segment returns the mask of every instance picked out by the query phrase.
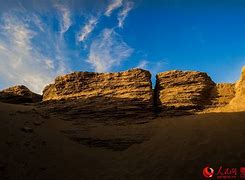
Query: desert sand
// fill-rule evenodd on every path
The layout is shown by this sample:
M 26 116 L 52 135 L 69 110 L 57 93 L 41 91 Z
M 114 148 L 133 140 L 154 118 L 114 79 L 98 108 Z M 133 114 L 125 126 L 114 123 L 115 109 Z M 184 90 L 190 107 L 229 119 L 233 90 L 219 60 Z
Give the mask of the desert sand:
M 237 167 L 244 166 L 245 162 L 245 153 L 244 149 L 245 135 L 245 129 L 244 122 L 245 112 L 215 113 L 209 113 L 197 115 L 165 117 L 140 118 L 133 121 L 130 119 L 123 119 L 100 121 L 89 118 L 71 118 L 67 119 L 62 113 L 50 113 L 45 111 L 39 106 L 31 104 L 19 105 L 0 103 L 0 134 L 1 142 L 0 147 L 1 151 L 0 156 L 0 179 L 23 180 L 44 180 L 64 179 L 69 180 L 92 179 L 202 179 L 202 168 L 208 165 L 214 167 L 220 166 Z
M 244 100 L 245 68 L 240 79 L 237 83 L 215 84 L 206 73 L 185 71 L 172 71 L 160 74 L 154 91 L 152 87 L 150 72 L 140 69 L 116 73 L 97 73 L 79 72 L 57 77 L 54 83 L 47 86 L 43 92 L 43 96 L 34 93 L 24 86 L 17 86 L 0 91 L 0 136 L 1 140 L 0 149 L 0 179 L 19 180 L 85 180 L 104 179 L 141 180 L 162 179 L 166 180 L 203 179 L 203 168 L 208 167 L 214 168 L 216 173 L 219 167 L 232 168 L 245 167 L 245 115 Z

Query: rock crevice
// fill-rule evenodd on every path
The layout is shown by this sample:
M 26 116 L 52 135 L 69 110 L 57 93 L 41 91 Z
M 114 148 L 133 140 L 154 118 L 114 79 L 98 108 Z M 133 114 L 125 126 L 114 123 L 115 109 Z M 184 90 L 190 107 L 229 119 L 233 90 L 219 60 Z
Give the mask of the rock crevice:
M 179 111 L 185 111 L 192 112 L 221 107 L 228 105 L 231 107 L 239 109 L 245 109 L 245 68 L 244 66 L 240 80 L 236 83 L 214 83 L 207 73 L 195 71 L 184 71 L 174 70 L 160 73 L 156 75 L 156 82 L 154 91 L 152 88 L 151 76 L 150 72 L 142 69 L 132 69 L 127 71 L 111 73 L 81 72 L 75 72 L 65 75 L 57 77 L 54 83 L 46 86 L 43 91 L 43 96 L 34 93 L 24 86 L 16 86 L 0 91 L 0 101 L 14 103 L 31 103 L 40 102 L 42 97 L 43 103 L 58 104 L 57 107 L 63 107 L 64 102 L 68 107 L 74 107 L 69 110 L 78 114 L 97 111 L 117 114 L 121 115 L 130 114 L 134 112 L 147 112 L 156 110 L 156 112 Z

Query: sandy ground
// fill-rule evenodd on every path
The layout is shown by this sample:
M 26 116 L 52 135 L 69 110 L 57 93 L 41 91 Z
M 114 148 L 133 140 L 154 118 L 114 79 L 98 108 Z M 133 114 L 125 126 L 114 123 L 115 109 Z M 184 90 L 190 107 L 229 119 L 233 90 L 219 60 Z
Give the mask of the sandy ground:
M 245 112 L 233 113 L 212 113 L 197 115 L 174 117 L 164 117 L 152 119 L 142 119 L 135 122 L 131 119 L 112 121 L 99 121 L 88 118 L 74 119 L 63 118 L 61 114 L 49 114 L 32 105 L 16 105 L 0 103 L 0 179 L 21 180 L 54 180 L 58 179 L 71 180 L 96 179 L 147 179 L 202 179 L 202 168 L 208 165 L 212 167 L 224 166 L 231 167 L 236 167 L 245 166 Z

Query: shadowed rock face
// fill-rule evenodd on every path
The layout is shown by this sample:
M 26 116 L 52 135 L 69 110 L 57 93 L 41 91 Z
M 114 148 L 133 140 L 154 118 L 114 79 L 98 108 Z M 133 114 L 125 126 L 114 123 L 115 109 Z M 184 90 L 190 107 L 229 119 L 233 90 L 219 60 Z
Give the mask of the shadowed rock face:
M 211 79 L 206 73 L 190 71 L 181 71 L 173 70 L 175 71 L 170 71 L 157 74 L 156 79 L 156 88 L 155 90 L 156 102 L 159 107 L 166 110 L 177 109 L 184 110 L 199 109 L 203 108 L 210 103 L 210 96 L 211 90 L 215 87 L 215 83 Z
M 54 84 L 51 84 L 46 87 L 43 92 L 43 101 L 54 100 L 64 100 L 79 99 L 84 101 L 92 99 L 95 106 L 96 104 L 100 105 L 111 101 L 115 105 L 121 104 L 121 106 L 132 105 L 132 106 L 136 105 L 141 107 L 148 108 L 152 107 L 152 91 L 151 76 L 150 72 L 140 69 L 133 69 L 128 71 L 123 72 L 111 73 L 105 73 L 83 72 L 76 72 L 62 76 L 57 77 Z M 106 98 L 107 102 L 100 101 Z M 122 105 L 121 102 L 125 102 Z
M 10 103 L 33 103 L 40 102 L 42 100 L 42 96 L 32 92 L 26 87 L 22 85 L 18 86 L 16 86 L 5 89 L 1 91 L 0 92 L 0 101 Z

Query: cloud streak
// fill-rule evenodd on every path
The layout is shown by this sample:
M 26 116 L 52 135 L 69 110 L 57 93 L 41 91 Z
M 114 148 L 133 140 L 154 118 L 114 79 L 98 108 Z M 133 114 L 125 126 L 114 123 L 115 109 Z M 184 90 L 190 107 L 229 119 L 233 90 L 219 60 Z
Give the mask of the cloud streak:
M 25 85 L 35 92 L 40 93 L 47 84 L 51 83 L 56 76 L 62 74 L 69 72 L 71 67 L 75 66 L 83 70 L 89 69 L 84 64 L 88 63 L 93 70 L 101 72 L 111 71 L 118 67 L 133 53 L 133 49 L 128 45 L 116 31 L 118 27 L 122 28 L 125 20 L 133 6 L 132 2 L 120 0 L 112 0 L 106 7 L 104 6 L 96 12 L 96 15 L 86 14 L 85 17 L 89 17 L 84 22 L 84 26 L 79 29 L 79 23 L 73 20 L 77 18 L 69 6 L 62 4 L 55 4 L 44 13 L 41 10 L 37 11 L 29 11 L 24 7 L 8 10 L 0 13 L 0 88 L 21 84 Z M 110 17 L 117 8 L 119 12 L 114 16 L 114 20 L 119 20 L 114 22 L 114 28 L 107 28 L 104 26 L 97 26 L 99 21 L 105 20 L 104 16 Z M 92 34 L 96 27 L 98 27 L 99 34 Z M 76 42 L 82 42 L 87 48 L 83 48 Z M 80 60 L 88 58 L 83 62 Z M 82 14 L 75 14 L 80 17 Z M 87 40 L 90 36 L 93 38 Z
M 86 39 L 89 35 L 94 29 L 95 28 L 97 23 L 98 23 L 98 17 L 91 17 L 86 23 L 82 29 L 81 30 L 78 36 L 78 41 L 81 42 L 85 41 Z
M 1 17 L 0 36 L 0 81 L 1 85 L 10 86 L 18 84 L 22 84 L 28 86 L 32 90 L 37 93 L 41 93 L 43 87 L 52 81 L 54 77 L 58 74 L 64 73 L 64 69 L 70 69 L 62 62 L 56 61 L 55 57 L 52 57 L 44 54 L 49 54 L 49 52 L 43 53 L 39 51 L 39 49 L 33 42 L 42 32 L 40 28 L 39 31 L 31 25 L 36 24 L 36 28 L 37 26 L 36 21 L 40 25 L 41 21 L 37 21 L 37 18 L 34 18 L 34 16 L 30 16 L 25 12 L 8 12 Z M 45 34 L 44 32 L 43 40 L 39 40 L 40 44 L 44 42 L 43 46 L 51 47 L 53 52 L 53 47 L 51 42 L 55 42 L 58 41 L 54 38 L 50 38 L 47 29 Z M 22 14 L 20 19 L 20 13 Z
M 134 5 L 133 2 L 127 1 L 129 2 L 127 2 L 123 5 L 123 9 L 119 12 L 118 17 L 118 27 L 123 28 L 124 22 L 127 17 L 129 12 L 132 10 Z
M 90 63 L 95 71 L 102 72 L 104 72 L 111 71 L 113 67 L 119 66 L 123 60 L 127 59 L 132 53 L 133 49 L 128 46 L 122 39 L 114 30 L 115 29 L 104 29 L 98 37 L 92 42 L 88 58 L 88 63 Z
M 104 13 L 105 16 L 111 16 L 112 12 L 117 9 L 121 7 L 123 7 L 121 11 L 119 12 L 117 17 L 118 21 L 118 27 L 123 28 L 124 22 L 129 12 L 133 9 L 134 3 L 130 1 L 126 1 L 124 4 L 123 0 L 112 0 L 107 7 Z M 99 21 L 100 17 L 101 16 L 92 16 L 86 21 L 83 27 L 78 34 L 78 39 L 77 37 L 78 42 L 84 42 L 87 38 L 92 32 L 95 28 Z
M 158 60 L 152 61 L 154 60 L 148 60 L 144 59 L 140 61 L 136 67 L 139 68 L 150 70 L 153 76 L 154 76 L 168 66 L 168 64 L 167 60 Z
M 108 6 L 104 14 L 109 17 L 112 13 L 113 11 L 119 8 L 123 5 L 123 0 L 112 0 L 110 4 Z
M 61 26 L 60 28 L 61 34 L 65 33 L 70 27 L 72 23 L 71 18 L 71 13 L 69 9 L 64 5 L 60 4 L 55 4 L 54 6 L 60 13 L 62 18 L 61 19 Z
M 137 67 L 138 68 L 147 69 L 147 67 L 149 63 L 149 61 L 145 60 L 141 60 L 143 61 L 140 61 Z

